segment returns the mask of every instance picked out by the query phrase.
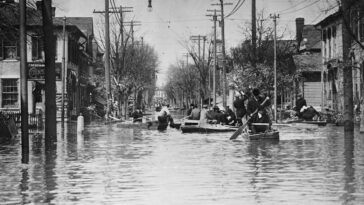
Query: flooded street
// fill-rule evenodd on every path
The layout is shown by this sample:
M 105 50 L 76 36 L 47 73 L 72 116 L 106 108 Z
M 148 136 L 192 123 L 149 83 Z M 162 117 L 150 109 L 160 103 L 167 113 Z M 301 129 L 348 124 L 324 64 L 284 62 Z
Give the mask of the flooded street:
M 72 134 L 59 133 L 58 142 L 50 149 L 45 149 L 42 136 L 34 136 L 31 140 L 29 165 L 21 164 L 21 153 L 19 141 L 0 145 L 0 204 L 364 204 L 364 135 L 356 135 L 353 141 L 344 139 L 343 128 L 330 125 L 313 130 L 290 128 L 280 129 L 280 141 L 264 141 L 252 142 L 238 137 L 239 141 L 229 141 L 230 134 L 181 134 L 181 130 L 169 129 L 164 132 L 149 130 L 118 129 L 117 125 L 93 125 L 86 126 L 86 132 L 83 137 Z

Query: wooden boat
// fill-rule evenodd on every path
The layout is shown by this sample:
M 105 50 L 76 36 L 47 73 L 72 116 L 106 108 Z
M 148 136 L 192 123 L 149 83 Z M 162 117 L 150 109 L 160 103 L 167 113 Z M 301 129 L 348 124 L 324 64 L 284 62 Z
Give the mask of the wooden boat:
M 182 133 L 218 133 L 229 132 L 233 132 L 237 130 L 239 128 L 235 127 L 220 125 L 215 125 L 207 124 L 202 126 L 196 125 L 181 125 L 180 129 L 182 130 Z
M 314 120 L 315 121 L 307 121 L 302 119 L 298 119 L 296 120 L 288 120 L 283 123 L 287 123 L 289 124 L 294 123 L 301 123 L 308 124 L 312 124 L 320 126 L 326 126 L 327 122 L 326 120 L 322 120 L 318 121 Z
M 245 132 L 244 135 L 248 137 L 251 140 L 279 140 L 279 131 L 275 130 L 271 130 L 266 132 L 260 133 L 258 133 L 254 134 Z

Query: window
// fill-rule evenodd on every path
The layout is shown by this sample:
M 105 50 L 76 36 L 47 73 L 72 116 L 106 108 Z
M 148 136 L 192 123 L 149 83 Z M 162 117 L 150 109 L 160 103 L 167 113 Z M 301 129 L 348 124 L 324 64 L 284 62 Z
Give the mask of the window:
M 39 36 L 32 36 L 32 59 L 35 60 L 43 59 L 43 39 Z
M 18 96 L 18 80 L 16 79 L 2 79 L 2 107 L 7 108 L 17 108 L 19 107 Z
M 6 59 L 17 59 L 18 55 L 17 42 L 13 42 L 5 41 L 3 43 L 3 48 L 2 46 L 3 52 L 3 58 Z

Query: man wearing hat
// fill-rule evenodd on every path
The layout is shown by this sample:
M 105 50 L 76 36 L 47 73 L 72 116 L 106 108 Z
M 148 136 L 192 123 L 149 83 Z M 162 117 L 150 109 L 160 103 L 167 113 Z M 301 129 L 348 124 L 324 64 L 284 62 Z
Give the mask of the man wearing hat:
M 269 127 L 270 126 L 260 125 L 252 125 L 252 123 L 271 123 L 269 116 L 265 109 L 262 108 L 268 105 L 267 104 L 263 105 L 260 105 L 264 102 L 264 98 L 260 96 L 260 92 L 258 88 L 254 88 L 252 92 L 253 95 L 249 98 L 247 108 L 247 113 L 251 118 L 248 123 L 249 129 L 250 129 L 252 133 L 257 133 L 266 131 Z M 253 115 L 253 113 L 258 109 L 258 113 Z

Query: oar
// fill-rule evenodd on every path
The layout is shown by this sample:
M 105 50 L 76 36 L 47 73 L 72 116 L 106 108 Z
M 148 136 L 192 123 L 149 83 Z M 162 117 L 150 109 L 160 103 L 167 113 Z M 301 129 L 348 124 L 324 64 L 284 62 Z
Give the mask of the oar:
M 241 134 L 248 124 L 249 120 L 250 122 L 251 117 L 250 116 L 247 120 L 247 122 L 243 125 L 238 128 L 238 130 L 236 130 L 230 138 L 230 140 L 234 140 L 235 139 Z M 260 106 L 263 106 L 269 99 L 269 97 L 265 97 L 267 98 L 262 102 Z M 251 116 L 253 116 L 258 113 L 259 109 L 258 107 L 252 114 Z

